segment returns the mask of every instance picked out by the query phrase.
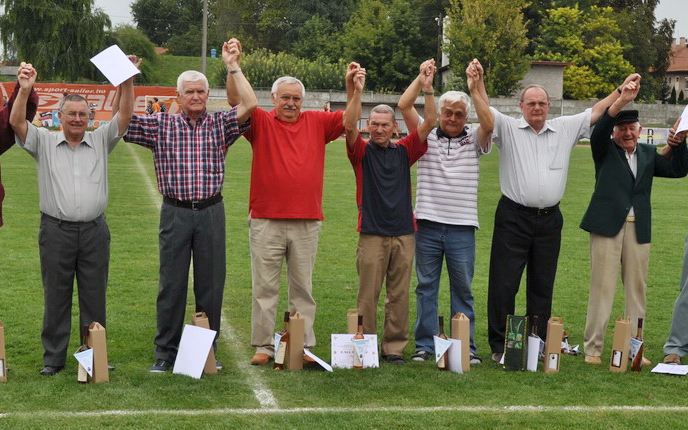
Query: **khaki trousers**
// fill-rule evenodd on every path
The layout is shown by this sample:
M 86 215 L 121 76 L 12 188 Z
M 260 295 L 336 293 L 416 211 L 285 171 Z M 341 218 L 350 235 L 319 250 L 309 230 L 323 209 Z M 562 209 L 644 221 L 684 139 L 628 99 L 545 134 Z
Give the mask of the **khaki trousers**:
M 363 329 L 365 334 L 377 334 L 377 308 L 383 281 L 386 281 L 386 296 L 384 302 L 385 311 L 381 350 L 381 355 L 402 355 L 409 338 L 409 291 L 412 265 L 415 248 L 415 239 L 413 234 L 391 237 L 360 233 L 357 251 L 357 268 L 359 276 L 359 285 L 357 307 L 359 311 L 363 316 Z
M 258 353 L 274 355 L 274 343 L 275 321 L 279 298 L 280 279 L 283 262 L 286 258 L 287 267 L 288 310 L 292 313 L 298 311 L 305 320 L 305 334 L 304 347 L 309 348 L 315 346 L 316 342 L 313 326 L 316 309 L 316 304 L 312 295 L 312 275 L 318 244 L 318 238 L 322 223 L 318 220 L 286 219 L 267 219 L 251 218 L 249 222 L 249 232 L 252 272 L 252 345 Z
M 607 237 L 591 233 L 590 242 L 591 276 L 590 291 L 584 338 L 585 355 L 600 356 L 604 345 L 604 338 L 613 305 L 614 297 L 620 266 L 625 293 L 625 308 L 626 316 L 630 317 L 633 327 L 637 327 L 637 319 L 645 317 L 646 307 L 646 282 L 648 274 L 650 251 L 650 243 L 640 245 L 637 241 L 634 222 L 626 221 L 620 232 L 614 237 Z

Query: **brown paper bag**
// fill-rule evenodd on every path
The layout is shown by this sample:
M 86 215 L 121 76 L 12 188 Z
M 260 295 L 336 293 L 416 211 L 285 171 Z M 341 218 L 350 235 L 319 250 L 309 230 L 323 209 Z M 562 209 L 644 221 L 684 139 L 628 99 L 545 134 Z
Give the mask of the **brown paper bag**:
M 89 327 L 87 345 L 93 349 L 93 375 L 90 382 L 96 383 L 107 382 L 109 381 L 108 363 L 106 340 L 106 332 L 104 327 L 97 322 L 92 322 Z
M 547 327 L 547 339 L 545 343 L 544 373 L 558 373 L 560 368 L 561 348 L 561 344 L 563 336 L 563 319 L 559 317 L 550 317 Z
M 7 374 L 6 357 L 5 352 L 4 331 L 4 327 L 2 321 L 0 321 L 0 382 L 7 382 Z
M 630 351 L 630 339 L 632 335 L 632 329 L 633 329 L 630 318 L 625 319 L 618 317 L 615 323 L 612 346 L 612 354 L 610 362 L 610 371 L 615 372 L 625 372 L 627 369 Z
M 204 367 L 203 374 L 214 374 L 218 372 L 217 369 L 216 359 L 214 354 L 214 350 L 211 345 L 211 347 Z M 204 312 L 200 312 L 193 315 L 192 320 L 192 324 L 199 327 L 210 329 L 209 325 L 209 321 L 207 316 Z
M 290 334 L 289 339 L 288 350 L 289 354 L 286 358 L 286 368 L 290 370 L 299 370 L 303 368 L 304 342 L 305 321 L 298 311 L 290 316 L 289 328 Z
M 470 319 L 463 313 L 458 313 L 451 318 L 451 338 L 456 339 L 461 341 L 461 361 L 462 371 L 466 372 L 470 370 Z
M 356 334 L 358 327 L 358 309 L 354 308 L 347 311 L 347 334 Z

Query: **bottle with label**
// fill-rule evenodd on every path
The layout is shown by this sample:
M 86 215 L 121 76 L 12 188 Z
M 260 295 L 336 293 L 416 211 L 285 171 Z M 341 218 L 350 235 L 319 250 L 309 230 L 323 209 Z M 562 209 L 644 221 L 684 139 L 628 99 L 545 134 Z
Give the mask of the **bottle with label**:
M 449 351 L 446 351 L 444 355 L 441 357 L 437 363 L 438 368 L 441 370 L 448 370 L 448 359 Z M 442 339 L 448 339 L 444 332 L 444 321 L 443 316 L 439 316 L 439 328 L 438 337 Z
M 634 372 L 640 372 L 642 369 L 642 363 L 644 351 L 644 345 L 641 343 L 631 365 L 631 370 Z M 643 341 L 643 319 L 638 317 L 638 323 L 636 339 L 641 342 Z
M 354 335 L 353 339 L 364 339 L 363 330 L 363 315 L 358 314 L 358 326 L 356 334 Z M 362 357 L 360 357 L 356 348 L 354 348 L 354 360 L 353 369 L 363 369 Z
M 288 311 L 284 313 L 284 326 L 283 330 L 279 333 L 281 337 L 280 338 L 278 349 L 276 354 L 274 358 L 274 370 L 284 370 L 285 359 L 287 355 L 287 351 L 289 342 L 289 322 L 290 314 Z
M 87 350 L 91 348 L 87 344 L 87 340 L 89 329 L 89 325 L 85 325 L 81 327 L 81 345 L 77 352 L 82 352 Z M 78 366 L 77 379 L 78 382 L 83 384 L 88 382 L 88 372 L 79 362 Z

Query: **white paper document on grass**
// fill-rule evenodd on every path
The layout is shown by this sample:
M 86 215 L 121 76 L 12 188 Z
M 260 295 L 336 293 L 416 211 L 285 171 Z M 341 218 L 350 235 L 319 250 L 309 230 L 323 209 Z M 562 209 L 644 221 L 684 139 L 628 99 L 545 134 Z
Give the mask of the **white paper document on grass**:
M 349 369 L 353 368 L 354 360 L 354 355 L 356 351 L 352 334 L 331 334 L 331 364 L 333 368 L 342 368 Z M 364 334 L 364 338 L 367 340 L 362 363 L 364 368 L 379 367 L 379 359 L 378 352 L 377 335 L 368 334 Z
M 216 331 L 188 324 L 184 328 L 179 346 L 178 353 L 172 373 L 187 375 L 197 379 L 200 379 L 216 334 Z
M 74 356 L 77 360 L 80 365 L 84 368 L 89 376 L 93 378 L 93 348 L 86 349 L 88 350 L 75 353 Z
M 527 370 L 533 372 L 537 372 L 538 362 L 539 356 L 542 349 L 541 345 L 542 341 L 540 337 L 532 335 L 528 337 L 527 352 Z
M 95 56 L 90 60 L 103 74 L 110 82 L 113 86 L 117 86 L 131 77 L 140 72 L 123 51 L 116 45 L 112 45 Z
M 683 376 L 688 374 L 688 365 L 678 365 L 659 363 L 652 369 L 651 373 L 661 373 L 666 374 L 679 375 Z
M 322 367 L 326 370 L 330 372 L 333 372 L 333 368 L 328 364 L 308 350 L 304 349 L 304 355 L 308 356 L 314 360 Z
M 676 133 L 679 133 L 683 131 L 688 130 L 688 106 L 685 107 L 681 115 L 680 122 L 678 128 L 676 129 Z

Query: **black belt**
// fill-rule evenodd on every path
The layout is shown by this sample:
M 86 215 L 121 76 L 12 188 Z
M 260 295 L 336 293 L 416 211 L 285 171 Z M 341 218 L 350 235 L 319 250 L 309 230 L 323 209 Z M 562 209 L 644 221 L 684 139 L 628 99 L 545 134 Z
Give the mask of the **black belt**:
M 201 210 L 218 203 L 223 200 L 222 194 L 218 194 L 204 200 L 192 201 L 186 201 L 180 200 L 165 196 L 164 197 L 163 201 L 168 204 L 175 206 L 189 209 L 194 210 Z
M 59 223 L 59 224 L 72 225 L 81 225 L 85 224 L 98 222 L 99 220 L 103 218 L 103 215 L 100 215 L 92 220 L 88 221 L 73 221 L 63 220 L 49 215 L 41 212 L 41 217 L 48 220 Z
M 558 209 L 559 203 L 553 206 L 544 208 L 538 208 L 525 206 L 513 201 L 506 197 L 507 196 L 502 195 L 501 200 L 502 201 L 510 206 L 522 211 L 533 214 L 538 215 L 546 215 L 554 213 Z

